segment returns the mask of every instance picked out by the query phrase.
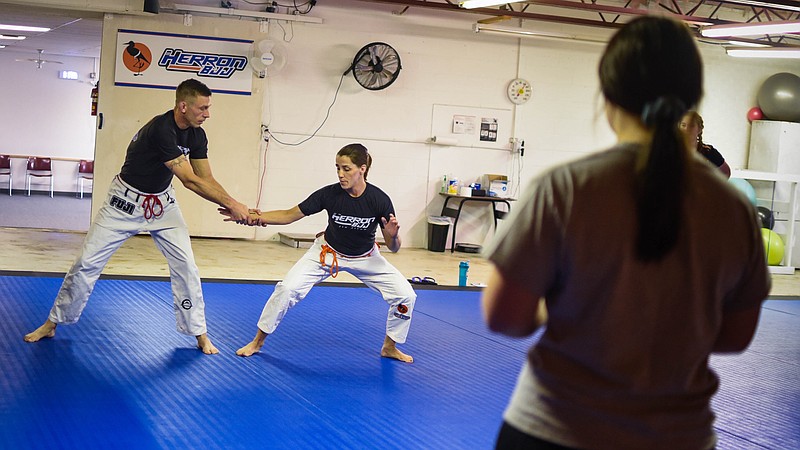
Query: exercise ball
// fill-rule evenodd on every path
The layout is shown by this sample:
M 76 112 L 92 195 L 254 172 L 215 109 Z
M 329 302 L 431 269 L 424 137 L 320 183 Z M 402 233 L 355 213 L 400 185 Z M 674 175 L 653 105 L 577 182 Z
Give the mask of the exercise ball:
M 773 214 L 771 210 L 767 208 L 762 206 L 758 206 L 757 209 L 758 216 L 760 220 L 762 228 L 765 228 L 771 230 L 774 228 L 775 219 Z
M 764 243 L 767 261 L 769 265 L 779 265 L 783 259 L 784 253 L 784 244 L 780 236 L 773 231 L 765 228 L 761 229 L 763 243 Z
M 782 72 L 771 76 L 762 84 L 757 94 L 757 99 L 758 105 L 762 111 L 765 118 L 778 121 L 800 122 L 800 77 L 791 73 Z
M 730 178 L 729 181 L 732 184 L 746 196 L 750 201 L 754 205 L 756 205 L 756 195 L 755 190 L 750 183 L 743 179 L 737 178 Z
M 753 107 L 748 110 L 747 115 L 748 121 L 751 122 L 755 120 L 762 120 L 763 118 L 763 111 L 758 107 Z

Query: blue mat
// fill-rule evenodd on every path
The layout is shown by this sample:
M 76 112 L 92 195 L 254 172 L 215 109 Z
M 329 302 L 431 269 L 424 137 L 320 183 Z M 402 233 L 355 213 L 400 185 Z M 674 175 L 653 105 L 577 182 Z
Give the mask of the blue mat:
M 4 276 L 0 279 L 0 314 L 4 318 L 0 333 L 0 449 L 109 448 L 227 448 L 490 449 L 526 350 L 535 338 L 515 340 L 489 333 L 481 323 L 478 292 L 420 290 L 408 343 L 401 348 L 416 359 L 411 365 L 378 357 L 385 326 L 386 304 L 374 293 L 362 287 L 316 286 L 304 301 L 288 313 L 277 333 L 269 337 L 261 353 L 247 359 L 235 356 L 235 350 L 252 338 L 259 313 L 273 285 L 204 283 L 210 336 L 222 354 L 208 357 L 194 348 L 195 339 L 176 333 L 168 282 L 101 279 L 79 324 L 59 327 L 56 337 L 34 344 L 23 343 L 22 336 L 43 322 L 62 279 Z M 750 350 L 739 357 L 715 357 L 712 362 L 724 381 L 715 399 L 721 448 L 800 448 L 798 388 L 800 301 L 772 301 L 765 303 L 761 328 Z

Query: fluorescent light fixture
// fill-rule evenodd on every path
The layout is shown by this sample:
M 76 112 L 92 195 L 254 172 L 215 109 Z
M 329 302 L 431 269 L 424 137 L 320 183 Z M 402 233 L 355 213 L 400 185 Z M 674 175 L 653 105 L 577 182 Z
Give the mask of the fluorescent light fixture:
M 772 2 L 768 1 L 752 0 L 727 0 L 731 3 L 746 5 L 765 8 L 786 10 L 800 12 L 800 5 L 790 5 L 788 1 L 781 3 Z
M 701 29 L 701 34 L 706 37 L 752 36 L 753 35 L 800 33 L 800 21 L 775 21 L 771 22 L 765 22 L 741 24 L 731 24 L 711 26 Z
M 607 42 L 602 39 L 580 37 L 573 35 L 559 33 L 538 31 L 526 29 L 489 26 L 478 23 L 474 23 L 472 28 L 474 33 L 485 33 L 509 36 L 520 38 L 536 38 L 545 39 L 568 40 L 605 44 Z
M 502 0 L 466 0 L 459 3 L 459 7 L 466 9 L 472 9 L 484 7 L 495 6 L 503 4 L 512 3 L 516 3 L 516 1 Z
M 753 42 L 749 42 L 739 41 L 729 40 L 728 42 L 730 45 L 742 47 L 762 48 L 766 48 L 771 46 L 767 44 L 762 44 Z
M 0 24 L 0 30 L 14 31 L 27 32 L 45 32 L 50 31 L 50 28 L 41 27 L 25 26 L 12 25 L 4 24 Z
M 9 35 L 6 35 L 0 34 L 0 39 L 13 40 L 23 40 L 27 37 L 23 36 Z
M 730 48 L 726 49 L 726 51 L 729 56 L 735 57 L 758 58 L 771 58 L 794 59 L 800 59 L 800 48 L 778 48 L 756 49 Z

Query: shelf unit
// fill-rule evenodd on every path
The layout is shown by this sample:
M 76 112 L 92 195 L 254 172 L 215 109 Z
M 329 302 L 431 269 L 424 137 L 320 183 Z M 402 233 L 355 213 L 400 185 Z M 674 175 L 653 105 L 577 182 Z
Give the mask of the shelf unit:
M 783 238 L 785 250 L 783 259 L 780 265 L 774 266 L 769 266 L 770 272 L 774 274 L 794 274 L 795 268 L 792 262 L 792 257 L 795 244 L 795 234 L 797 215 L 798 186 L 800 186 L 800 175 L 780 173 L 765 172 L 750 170 L 733 170 L 730 178 L 739 178 L 751 181 L 773 183 L 772 192 L 777 191 L 777 183 L 785 183 L 788 196 L 786 200 L 787 210 L 780 218 L 785 220 L 785 231 Z M 768 199 L 758 196 L 759 192 L 763 193 L 763 189 L 756 189 L 758 206 L 767 206 L 774 211 L 773 196 Z M 780 217 L 776 215 L 776 223 Z

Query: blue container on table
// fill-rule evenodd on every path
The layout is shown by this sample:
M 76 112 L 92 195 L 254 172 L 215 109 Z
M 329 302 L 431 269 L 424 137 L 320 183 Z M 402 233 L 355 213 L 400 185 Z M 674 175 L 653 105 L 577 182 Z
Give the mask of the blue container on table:
M 467 286 L 467 282 L 468 276 L 467 274 L 469 269 L 469 261 L 461 261 L 459 267 L 459 286 Z

